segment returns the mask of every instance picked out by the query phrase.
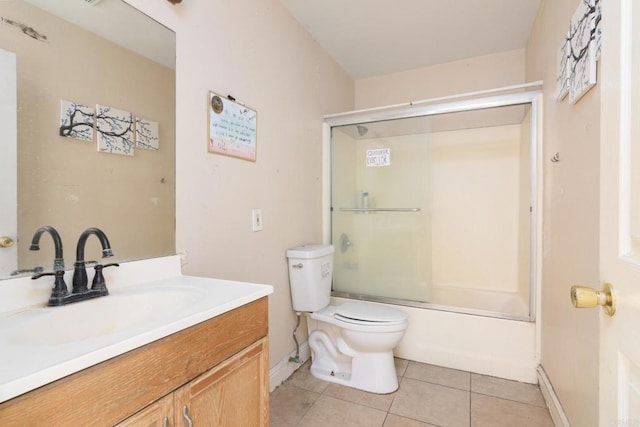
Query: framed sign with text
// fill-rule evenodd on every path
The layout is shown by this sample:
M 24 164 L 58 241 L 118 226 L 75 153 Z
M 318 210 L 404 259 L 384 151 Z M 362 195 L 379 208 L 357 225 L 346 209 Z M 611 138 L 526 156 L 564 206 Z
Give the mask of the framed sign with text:
M 256 162 L 257 137 L 257 111 L 240 104 L 231 99 L 219 95 L 213 92 L 209 92 L 208 103 L 209 120 L 208 139 L 208 152 L 217 153 Z

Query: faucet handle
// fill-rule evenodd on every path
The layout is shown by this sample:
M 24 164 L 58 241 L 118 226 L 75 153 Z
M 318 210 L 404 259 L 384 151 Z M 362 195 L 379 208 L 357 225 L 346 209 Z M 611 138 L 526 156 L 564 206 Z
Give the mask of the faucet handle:
M 26 273 L 34 273 L 34 274 L 43 272 L 44 268 L 41 266 L 37 266 L 31 269 L 23 269 L 15 270 L 10 273 L 11 276 L 14 276 Z
M 57 270 L 52 272 L 40 272 L 34 275 L 30 278 L 33 280 L 38 279 L 44 276 L 55 276 L 54 287 L 52 290 L 51 298 L 60 298 L 66 296 L 68 292 L 67 286 L 64 280 L 65 270 Z
M 95 272 L 93 280 L 91 289 L 94 290 L 100 291 L 104 293 L 105 296 L 108 292 L 105 281 L 104 276 L 102 272 L 103 269 L 109 267 L 119 267 L 119 263 L 109 263 L 104 265 L 100 264 L 96 264 L 94 268 Z

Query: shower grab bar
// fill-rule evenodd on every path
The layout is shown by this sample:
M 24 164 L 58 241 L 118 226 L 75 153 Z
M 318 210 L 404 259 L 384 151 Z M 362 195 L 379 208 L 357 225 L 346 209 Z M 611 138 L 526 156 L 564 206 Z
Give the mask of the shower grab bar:
M 421 210 L 421 208 L 340 208 L 340 211 L 347 212 L 417 212 Z

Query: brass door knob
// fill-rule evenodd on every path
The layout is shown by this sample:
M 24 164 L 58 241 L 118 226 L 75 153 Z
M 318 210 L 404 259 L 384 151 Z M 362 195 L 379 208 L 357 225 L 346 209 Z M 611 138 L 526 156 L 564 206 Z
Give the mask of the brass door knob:
M 6 236 L 0 236 L 0 248 L 7 248 L 13 246 L 14 242 L 10 237 Z
M 616 305 L 615 296 L 613 292 L 613 286 L 609 283 L 605 283 L 602 291 L 600 291 L 584 286 L 571 286 L 571 299 L 572 303 L 575 308 L 590 308 L 598 306 L 602 306 L 604 311 L 610 316 L 615 315 Z

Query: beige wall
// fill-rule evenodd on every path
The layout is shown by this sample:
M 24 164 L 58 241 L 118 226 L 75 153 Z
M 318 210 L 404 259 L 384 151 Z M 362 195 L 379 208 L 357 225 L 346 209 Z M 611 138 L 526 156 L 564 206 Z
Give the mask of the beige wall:
M 320 242 L 322 237 L 321 187 L 322 133 L 323 114 L 353 109 L 353 82 L 276 0 L 202 1 L 185 1 L 175 7 L 165 1 L 126 0 L 177 32 L 177 197 L 176 202 L 177 250 L 184 255 L 184 274 L 249 281 L 274 285 L 274 293 L 269 298 L 270 363 L 272 367 L 296 347 L 290 334 L 296 325 L 291 305 L 285 252 L 287 248 L 310 242 Z M 253 162 L 207 153 L 207 94 L 209 90 L 232 95 L 257 111 L 257 162 Z M 263 209 L 263 231 L 251 232 L 251 208 Z
M 71 268 L 75 253 L 75 243 L 83 230 L 91 226 L 97 226 L 107 233 L 113 248 L 114 260 L 130 260 L 171 254 L 174 250 L 174 213 L 175 107 L 174 71 L 153 62 L 55 17 L 25 2 L 2 2 L 0 6 L 2 16 L 27 24 L 48 37 L 46 42 L 37 41 L 23 34 L 21 30 L 6 24 L 0 25 L 0 47 L 17 53 L 18 91 L 18 229 L 19 268 L 42 266 L 50 270 L 53 260 L 53 246 L 47 237 L 43 237 L 40 252 L 28 251 L 31 237 L 38 227 L 47 224 L 56 228 L 61 235 L 65 248 L 66 267 Z M 60 100 L 80 103 L 92 107 L 98 104 L 115 107 L 159 123 L 160 149 L 156 151 L 136 150 L 134 157 L 97 153 L 95 134 L 92 142 L 59 136 Z M 102 253 L 96 238 L 87 242 L 86 259 L 99 259 Z
M 572 426 L 596 426 L 598 418 L 598 310 L 575 310 L 568 297 L 571 284 L 583 284 L 598 288 L 599 242 L 599 125 L 600 103 L 599 86 L 593 87 L 576 105 L 570 105 L 567 99 L 558 103 L 554 100 L 557 52 L 579 0 L 543 0 L 529 40 L 526 60 L 527 80 L 544 79 L 544 126 L 543 130 L 544 150 L 544 227 L 542 307 L 542 363 L 558 395 Z M 561 155 L 559 163 L 551 163 L 548 159 L 557 152 Z
M 355 109 L 362 109 L 395 104 L 490 89 L 524 83 L 524 48 L 500 53 L 461 60 L 423 68 L 400 72 L 387 75 L 357 80 L 355 84 Z

